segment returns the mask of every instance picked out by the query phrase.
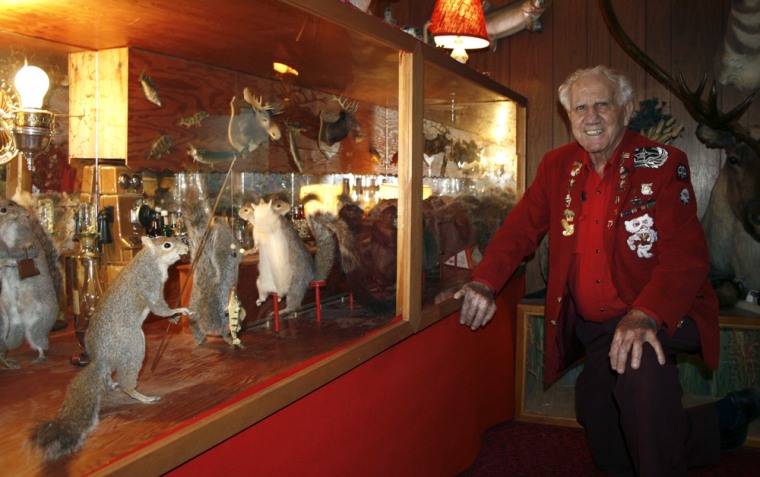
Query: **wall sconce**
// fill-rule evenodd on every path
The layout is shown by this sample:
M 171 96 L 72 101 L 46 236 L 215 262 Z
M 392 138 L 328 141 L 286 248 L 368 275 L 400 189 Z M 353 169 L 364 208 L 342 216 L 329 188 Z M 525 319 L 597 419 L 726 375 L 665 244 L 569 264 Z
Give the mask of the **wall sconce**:
M 11 130 L 15 139 L 16 147 L 23 154 L 27 161 L 27 167 L 30 171 L 34 170 L 33 163 L 33 157 L 37 154 L 46 150 L 53 134 L 54 116 L 52 112 L 41 109 L 44 99 L 49 87 L 49 78 L 43 70 L 34 66 L 26 65 L 17 72 L 14 81 L 14 85 L 20 97 L 21 107 L 13 112 Z
M 437 0 L 431 17 L 429 29 L 435 36 L 435 42 L 437 46 L 453 50 L 451 56 L 461 63 L 466 63 L 468 56 L 466 50 L 485 48 L 490 44 L 486 27 L 485 17 L 480 0 Z

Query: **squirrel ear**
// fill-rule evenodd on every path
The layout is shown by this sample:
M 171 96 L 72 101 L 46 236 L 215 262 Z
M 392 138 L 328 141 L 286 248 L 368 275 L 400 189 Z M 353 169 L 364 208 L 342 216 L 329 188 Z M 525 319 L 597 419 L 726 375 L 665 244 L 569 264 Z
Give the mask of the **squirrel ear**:
M 152 248 L 153 246 L 153 242 L 151 238 L 147 236 L 142 236 L 141 239 L 143 246 L 147 247 L 148 248 Z

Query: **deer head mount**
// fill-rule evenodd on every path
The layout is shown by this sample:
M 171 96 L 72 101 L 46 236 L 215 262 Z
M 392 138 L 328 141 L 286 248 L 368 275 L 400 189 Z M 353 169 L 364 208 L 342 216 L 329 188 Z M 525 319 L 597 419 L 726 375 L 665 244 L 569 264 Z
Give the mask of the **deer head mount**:
M 738 123 L 738 119 L 747 111 L 754 98 L 754 94 L 750 95 L 727 113 L 722 113 L 717 106 L 718 95 L 715 80 L 713 82 L 706 99 L 702 99 L 707 81 L 707 74 L 704 75 L 698 87 L 692 91 L 687 85 L 682 75 L 675 79 L 640 49 L 623 30 L 618 20 L 610 0 L 598 0 L 601 12 L 610 34 L 631 58 L 680 100 L 693 119 L 699 123 L 696 134 L 700 141 L 709 147 L 726 148 L 739 141 L 749 145 L 760 157 L 760 142 L 745 128 Z

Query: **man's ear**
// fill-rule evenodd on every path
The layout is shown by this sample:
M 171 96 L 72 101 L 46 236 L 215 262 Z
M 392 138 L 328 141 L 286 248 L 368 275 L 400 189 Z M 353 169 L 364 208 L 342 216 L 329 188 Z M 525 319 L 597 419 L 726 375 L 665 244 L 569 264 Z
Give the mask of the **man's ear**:
M 625 110 L 625 114 L 624 125 L 626 128 L 629 124 L 634 110 L 634 106 L 632 102 L 629 102 L 624 105 Z

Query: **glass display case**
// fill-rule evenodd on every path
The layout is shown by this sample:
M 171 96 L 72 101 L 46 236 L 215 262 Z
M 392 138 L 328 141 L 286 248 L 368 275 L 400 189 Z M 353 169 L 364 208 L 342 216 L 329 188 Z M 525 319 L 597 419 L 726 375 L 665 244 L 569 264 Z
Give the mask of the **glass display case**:
M 80 200 L 114 208 L 113 242 L 103 247 L 103 261 L 120 268 L 140 249 L 139 238 L 153 227 L 143 216 L 163 210 L 174 233 L 182 233 L 183 201 L 192 192 L 215 206 L 215 214 L 228 220 L 242 249 L 253 248 L 251 226 L 237 216 L 241 207 L 277 199 L 287 204 L 288 217 L 314 255 L 320 245 L 306 223 L 317 215 L 328 223 L 338 244 L 323 300 L 348 297 L 367 316 L 384 316 L 388 320 L 329 351 L 330 358 L 311 357 L 298 365 L 297 379 L 276 379 L 268 389 L 247 390 L 236 406 L 251 410 L 233 424 L 226 420 L 222 433 L 231 436 L 458 309 L 455 300 L 437 302 L 436 295 L 465 281 L 496 229 L 522 193 L 524 183 L 526 99 L 406 33 L 341 2 L 326 0 L 264 0 L 211 6 L 201 1 L 184 11 L 172 12 L 179 27 L 166 36 L 130 30 L 131 46 L 105 41 L 97 47 L 68 51 L 68 108 L 58 119 L 67 119 L 70 165 L 82 179 Z M 242 263 L 251 270 L 238 289 L 254 326 L 269 320 L 268 313 L 255 311 L 257 254 L 255 250 Z M 68 18 L 70 30 L 83 26 L 71 6 L 39 6 L 40 17 Z M 119 19 L 138 15 L 120 2 L 107 0 L 95 8 Z M 9 9 L 3 15 L 4 27 L 29 35 L 28 26 Z M 142 6 L 139 16 L 146 25 L 168 14 L 159 5 Z M 207 437 L 208 427 L 193 436 L 195 450 L 215 445 L 219 437 Z M 67 42 L 65 28 L 47 32 L 52 41 Z M 118 22 L 102 27 L 127 32 Z M 304 304 L 313 302 L 311 290 Z

